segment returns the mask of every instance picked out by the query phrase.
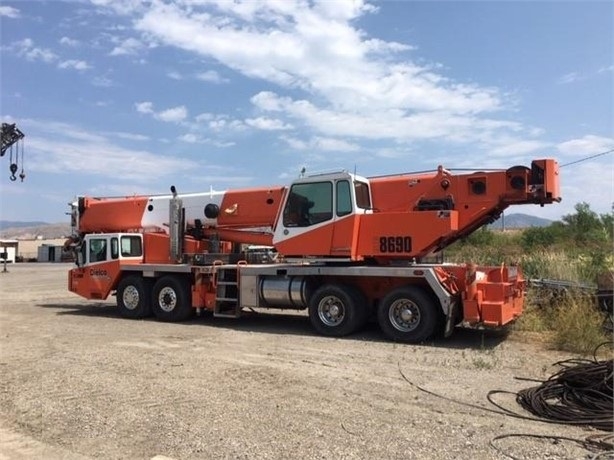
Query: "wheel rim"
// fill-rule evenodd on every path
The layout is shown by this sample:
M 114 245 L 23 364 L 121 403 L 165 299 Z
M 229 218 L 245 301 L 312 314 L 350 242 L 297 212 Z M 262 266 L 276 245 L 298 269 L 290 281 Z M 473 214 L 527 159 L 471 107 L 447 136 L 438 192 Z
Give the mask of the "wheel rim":
M 345 317 L 345 308 L 343 302 L 337 296 L 326 296 L 318 303 L 318 315 L 321 322 L 327 326 L 331 326 L 332 327 L 337 326 L 342 323 Z
M 413 302 L 407 299 L 399 299 L 392 303 L 389 309 L 389 318 L 390 322 L 394 328 L 401 332 L 410 332 L 416 329 L 420 322 L 421 316 L 419 307 Z
M 160 290 L 158 297 L 158 304 L 163 311 L 168 312 L 172 312 L 177 305 L 177 297 L 176 293 L 172 288 L 168 287 L 164 287 L 164 288 Z
M 135 286 L 131 285 L 125 288 L 122 295 L 122 300 L 124 305 L 126 309 L 130 310 L 134 310 L 138 307 L 139 303 L 140 297 L 138 289 Z

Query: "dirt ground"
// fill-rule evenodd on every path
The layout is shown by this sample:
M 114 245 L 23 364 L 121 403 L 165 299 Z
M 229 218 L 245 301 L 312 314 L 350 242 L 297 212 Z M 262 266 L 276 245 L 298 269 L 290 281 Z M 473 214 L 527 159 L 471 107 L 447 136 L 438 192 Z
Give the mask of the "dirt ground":
M 0 275 L 0 459 L 79 459 L 83 458 L 176 459 L 207 458 L 261 459 L 503 459 L 510 455 L 519 459 L 585 458 L 588 452 L 574 443 L 515 437 L 494 441 L 499 451 L 489 444 L 498 435 L 524 433 L 584 438 L 593 432 L 582 428 L 528 421 L 473 408 L 420 391 L 405 380 L 448 398 L 493 409 L 486 399 L 487 391 L 497 389 L 515 391 L 535 384 L 514 377 L 547 378 L 558 369 L 551 364 L 570 355 L 547 350 L 544 345 L 499 333 L 459 330 L 449 339 L 417 346 L 386 342 L 375 326 L 349 338 L 335 339 L 315 336 L 304 313 L 281 314 L 266 312 L 235 320 L 207 317 L 176 324 L 121 319 L 116 314 L 113 297 L 104 302 L 86 301 L 66 291 L 67 264 L 16 264 Z M 522 413 L 511 395 L 496 398 L 507 407 Z

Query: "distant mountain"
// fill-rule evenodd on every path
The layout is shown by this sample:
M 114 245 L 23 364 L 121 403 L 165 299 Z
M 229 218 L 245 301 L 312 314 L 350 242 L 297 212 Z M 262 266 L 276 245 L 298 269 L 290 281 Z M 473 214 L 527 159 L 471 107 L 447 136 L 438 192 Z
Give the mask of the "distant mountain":
M 512 229 L 518 229 L 532 227 L 546 227 L 553 223 L 553 221 L 548 219 L 542 218 L 520 213 L 513 213 L 515 214 L 504 215 L 488 227 L 495 229 Z
M 4 239 L 22 239 L 22 240 L 39 238 L 48 239 L 62 238 L 70 235 L 70 223 L 60 223 L 52 224 L 34 221 L 28 222 L 0 221 L 0 237 Z
M 14 221 L 0 220 L 0 231 L 5 229 L 12 228 L 32 227 L 35 226 L 48 225 L 48 222 L 36 221 Z

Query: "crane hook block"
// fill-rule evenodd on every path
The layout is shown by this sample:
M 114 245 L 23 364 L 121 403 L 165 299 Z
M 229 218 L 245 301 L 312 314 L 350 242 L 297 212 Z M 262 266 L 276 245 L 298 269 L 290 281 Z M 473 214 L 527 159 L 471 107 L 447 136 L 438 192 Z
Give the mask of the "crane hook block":
M 15 175 L 18 169 L 18 165 L 16 163 L 12 163 L 11 165 L 10 163 L 9 169 L 11 173 L 10 179 L 11 181 L 15 181 L 16 179 L 16 175 Z

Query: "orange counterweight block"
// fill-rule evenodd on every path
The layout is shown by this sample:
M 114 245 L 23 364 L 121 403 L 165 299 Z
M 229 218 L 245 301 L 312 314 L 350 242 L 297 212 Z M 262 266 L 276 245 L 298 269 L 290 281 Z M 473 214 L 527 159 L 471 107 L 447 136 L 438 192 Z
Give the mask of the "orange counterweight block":
M 483 267 L 467 264 L 466 269 L 465 289 L 462 294 L 463 314 L 463 321 L 471 326 L 480 324 L 490 327 L 498 327 L 509 323 L 519 317 L 523 310 L 524 298 L 526 283 L 519 268 L 515 267 L 508 267 L 504 265 L 497 267 Z

